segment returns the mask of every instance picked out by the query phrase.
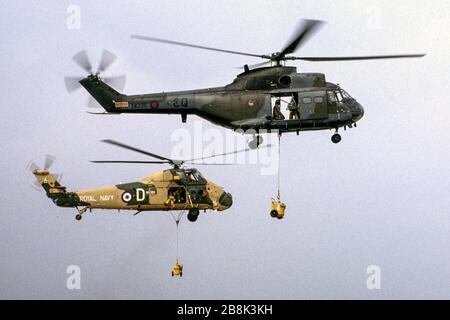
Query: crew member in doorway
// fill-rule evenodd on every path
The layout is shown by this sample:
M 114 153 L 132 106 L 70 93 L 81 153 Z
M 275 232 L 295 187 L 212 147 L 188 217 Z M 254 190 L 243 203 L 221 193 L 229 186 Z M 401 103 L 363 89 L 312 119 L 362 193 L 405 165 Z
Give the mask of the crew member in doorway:
M 299 106 L 296 101 L 294 97 L 292 96 L 291 100 L 288 105 L 287 108 L 289 112 L 289 119 L 291 120 L 300 118 L 299 111 Z
M 273 108 L 273 119 L 276 120 L 284 120 L 285 118 L 281 111 L 281 102 L 280 98 L 278 98 L 275 103 L 274 107 Z

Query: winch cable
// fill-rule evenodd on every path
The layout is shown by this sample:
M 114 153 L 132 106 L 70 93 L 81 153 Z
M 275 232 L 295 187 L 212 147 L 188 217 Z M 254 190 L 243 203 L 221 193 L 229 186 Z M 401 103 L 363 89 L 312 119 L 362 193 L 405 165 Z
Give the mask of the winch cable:
M 281 132 L 279 132 L 278 135 L 278 187 L 277 200 L 280 201 L 280 170 L 281 154 L 281 150 L 280 152 L 281 146 Z
M 174 212 L 170 212 L 171 216 L 176 224 L 176 260 L 178 264 L 179 258 L 179 223 L 181 220 L 184 211 L 181 211 L 175 216 Z

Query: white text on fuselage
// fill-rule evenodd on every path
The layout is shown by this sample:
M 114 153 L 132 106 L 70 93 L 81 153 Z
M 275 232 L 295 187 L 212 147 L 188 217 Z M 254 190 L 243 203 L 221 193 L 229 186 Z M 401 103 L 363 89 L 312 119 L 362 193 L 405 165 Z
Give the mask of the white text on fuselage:
M 95 202 L 97 201 L 96 196 L 92 195 L 82 195 L 81 197 L 80 195 L 80 200 L 86 202 Z M 114 199 L 114 195 L 100 195 L 99 198 L 100 201 L 113 201 Z

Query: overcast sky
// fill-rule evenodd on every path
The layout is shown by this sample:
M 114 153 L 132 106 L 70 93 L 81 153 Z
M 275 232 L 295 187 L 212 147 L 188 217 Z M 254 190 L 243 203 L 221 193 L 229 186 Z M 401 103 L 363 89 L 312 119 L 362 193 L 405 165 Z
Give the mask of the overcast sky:
M 2 1 L 0 13 L 0 80 L 2 113 L 0 127 L 2 142 L 0 201 L 0 298 L 117 298 L 121 299 L 236 298 L 298 299 L 303 298 L 450 298 L 450 221 L 449 217 L 450 165 L 449 49 L 450 1 L 248 1 L 42 1 Z M 127 74 L 125 93 L 130 94 L 214 87 L 230 83 L 239 71 L 234 67 L 261 61 L 252 58 L 132 40 L 128 37 L 134 33 L 241 51 L 265 54 L 280 50 L 301 18 L 320 19 L 328 22 L 299 52 L 307 56 L 427 53 L 424 59 L 327 63 L 294 63 L 299 72 L 325 72 L 328 81 L 340 84 L 365 107 L 365 115 L 356 128 L 342 132 L 342 143 L 332 145 L 328 131 L 283 135 L 281 165 L 282 197 L 287 205 L 286 217 L 282 222 L 269 217 L 270 197 L 276 195 L 276 176 L 262 176 L 257 165 L 200 168 L 204 175 L 232 192 L 235 205 L 226 212 L 202 214 L 194 225 L 183 219 L 180 229 L 180 254 L 184 269 L 183 279 L 172 279 L 169 274 L 176 257 L 175 226 L 167 212 L 138 214 L 97 211 L 75 222 L 75 210 L 56 207 L 43 193 L 32 190 L 33 177 L 25 168 L 30 159 L 41 165 L 47 152 L 58 158 L 52 170 L 64 173 L 63 183 L 72 190 L 136 180 L 166 167 L 94 165 L 89 160 L 103 158 L 135 158 L 133 154 L 99 143 L 100 139 L 111 138 L 169 156 L 173 147 L 172 132 L 181 126 L 192 132 L 198 120 L 205 130 L 215 126 L 192 116 L 185 125 L 175 116 L 130 116 L 100 117 L 86 114 L 87 92 L 66 93 L 63 80 L 65 75 L 85 75 L 70 59 L 80 49 L 87 49 L 95 66 L 104 47 L 114 52 L 120 57 L 104 75 Z M 66 267 L 75 264 L 81 267 L 82 290 L 66 289 Z M 368 290 L 366 268 L 372 264 L 381 268 L 381 290 Z M 67 29 L 68 6 L 77 5 L 81 10 L 81 30 Z

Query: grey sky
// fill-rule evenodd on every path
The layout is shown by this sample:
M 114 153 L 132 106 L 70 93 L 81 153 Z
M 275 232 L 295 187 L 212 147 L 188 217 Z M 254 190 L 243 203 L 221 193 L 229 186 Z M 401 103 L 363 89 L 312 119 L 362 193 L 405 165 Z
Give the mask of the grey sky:
M 0 60 L 2 112 L 0 126 L 2 141 L 0 204 L 0 298 L 215 298 L 269 298 L 277 299 L 316 298 L 450 298 L 450 221 L 449 217 L 450 165 L 449 58 L 450 2 L 426 1 L 113 1 L 2 1 L 0 13 Z M 303 55 L 364 55 L 369 54 L 428 53 L 424 59 L 327 63 L 295 63 L 299 71 L 325 72 L 328 81 L 338 83 L 364 106 L 366 114 L 355 129 L 345 131 L 340 145 L 330 143 L 330 132 L 313 132 L 283 136 L 281 166 L 283 197 L 287 205 L 286 220 L 275 221 L 269 217 L 270 197 L 276 193 L 276 176 L 261 176 L 258 166 L 238 166 L 219 171 L 216 167 L 201 168 L 203 174 L 233 193 L 234 207 L 222 214 L 202 214 L 194 225 L 184 219 L 180 232 L 182 261 L 185 267 L 183 279 L 170 279 L 170 269 L 175 260 L 175 227 L 168 213 L 149 213 L 136 216 L 98 211 L 79 222 L 74 220 L 75 210 L 56 208 L 45 195 L 30 188 L 34 177 L 24 169 L 29 159 L 41 164 L 47 152 L 58 158 L 53 171 L 64 173 L 63 183 L 71 190 L 135 180 L 165 167 L 93 165 L 89 159 L 134 156 L 99 143 L 104 137 L 119 140 L 169 156 L 171 149 L 170 133 L 182 125 L 179 117 L 159 116 L 96 117 L 86 114 L 87 93 L 82 90 L 70 95 L 65 90 L 63 76 L 84 74 L 70 59 L 78 50 L 87 49 L 95 65 L 104 47 L 116 53 L 120 58 L 105 75 L 127 74 L 126 93 L 158 92 L 218 86 L 230 83 L 238 72 L 236 65 L 261 62 L 257 59 L 132 40 L 128 36 L 133 33 L 263 54 L 281 49 L 300 18 L 323 19 L 328 24 L 300 50 Z M 82 271 L 82 289 L 70 291 L 65 287 L 67 265 L 78 264 Z M 379 265 L 382 273 L 382 290 L 366 289 L 367 265 Z M 81 30 L 66 29 L 67 8 L 71 3 L 81 7 Z M 198 118 L 190 117 L 184 127 L 191 130 Z M 203 121 L 204 128 L 214 127 Z

